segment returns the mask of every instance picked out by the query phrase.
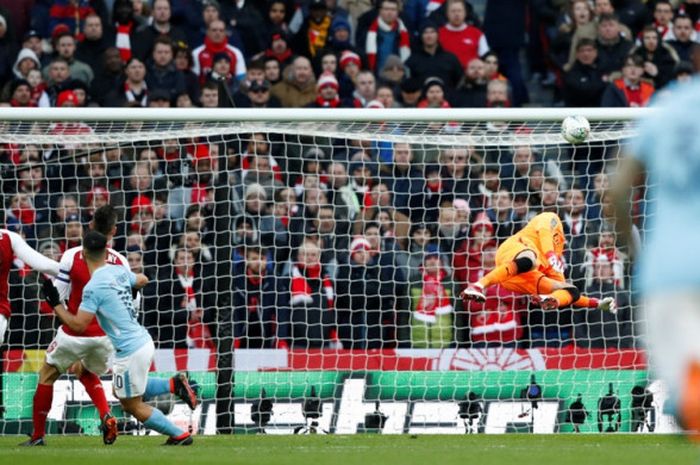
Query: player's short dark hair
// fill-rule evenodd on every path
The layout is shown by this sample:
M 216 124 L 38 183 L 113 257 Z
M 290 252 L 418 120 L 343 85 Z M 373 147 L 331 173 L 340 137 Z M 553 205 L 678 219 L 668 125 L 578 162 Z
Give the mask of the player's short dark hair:
M 110 204 L 99 207 L 95 212 L 93 218 L 93 230 L 105 236 L 111 235 L 113 229 L 117 223 L 117 215 L 114 208 Z
M 102 255 L 103 257 L 107 246 L 107 237 L 99 232 L 94 230 L 87 233 L 83 239 L 83 253 L 88 259 L 95 260 L 99 259 Z

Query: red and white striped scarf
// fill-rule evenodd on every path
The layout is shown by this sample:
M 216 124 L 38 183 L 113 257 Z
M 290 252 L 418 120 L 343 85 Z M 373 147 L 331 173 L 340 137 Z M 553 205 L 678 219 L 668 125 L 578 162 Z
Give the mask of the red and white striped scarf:
M 427 18 L 430 14 L 438 9 L 444 4 L 445 0 L 429 0 L 426 6 L 425 15 Z
M 130 22 L 125 25 L 117 23 L 116 28 L 116 38 L 115 45 L 119 50 L 121 59 L 125 64 L 131 57 L 131 51 L 130 34 L 132 30 L 133 26 L 133 22 Z
M 367 35 L 366 46 L 366 51 L 370 70 L 375 70 L 377 62 L 377 57 L 378 43 L 377 45 L 378 32 L 380 29 L 387 32 L 399 30 L 399 56 L 404 63 L 410 56 L 410 37 L 408 31 L 400 18 L 392 25 L 388 25 L 379 17 L 371 24 Z

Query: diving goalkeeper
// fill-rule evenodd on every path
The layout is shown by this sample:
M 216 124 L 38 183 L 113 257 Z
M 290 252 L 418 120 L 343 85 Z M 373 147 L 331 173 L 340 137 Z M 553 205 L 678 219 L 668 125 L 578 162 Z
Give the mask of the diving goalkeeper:
M 537 215 L 520 231 L 502 243 L 497 250 L 496 259 L 496 267 L 475 283 L 470 283 L 462 293 L 462 297 L 465 301 L 474 300 L 482 303 L 486 299 L 484 291 L 487 287 L 498 284 L 507 289 L 514 292 L 533 296 L 545 311 L 570 306 L 597 309 L 615 314 L 617 310 L 615 300 L 611 297 L 600 299 L 584 296 L 573 284 L 566 282 L 564 274 L 564 263 L 562 258 L 566 241 L 561 220 L 556 214 L 547 212 Z

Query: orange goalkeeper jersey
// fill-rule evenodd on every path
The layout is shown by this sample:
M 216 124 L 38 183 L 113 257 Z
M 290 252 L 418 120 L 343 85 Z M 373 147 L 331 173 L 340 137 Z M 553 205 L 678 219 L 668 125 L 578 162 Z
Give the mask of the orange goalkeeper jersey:
M 514 236 L 518 241 L 529 248 L 533 249 L 538 255 L 538 263 L 540 270 L 551 268 L 547 259 L 547 253 L 553 252 L 561 258 L 564 252 L 565 238 L 562 222 L 557 214 L 546 212 L 536 216 L 521 230 Z

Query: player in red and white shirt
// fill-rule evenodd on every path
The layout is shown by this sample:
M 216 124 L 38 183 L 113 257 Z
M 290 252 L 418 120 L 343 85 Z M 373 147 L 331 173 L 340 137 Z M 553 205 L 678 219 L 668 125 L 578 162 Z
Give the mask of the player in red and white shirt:
M 440 46 L 446 51 L 454 54 L 459 60 L 463 69 L 466 69 L 467 64 L 474 59 L 484 55 L 490 50 L 485 34 L 479 29 L 466 23 L 466 8 L 463 0 L 448 0 L 447 11 L 448 22 L 444 26 L 440 27 L 438 32 Z
M 117 427 L 116 420 L 111 414 L 99 376 L 108 369 L 108 361 L 115 350 L 95 318 L 89 326 L 82 334 L 78 335 L 65 325 L 61 326 L 46 352 L 46 359 L 39 372 L 39 380 L 33 401 L 33 432 L 30 439 L 21 445 L 31 446 L 44 445 L 44 440 L 46 419 L 52 404 L 54 382 L 71 367 L 98 410 L 102 421 L 103 441 L 107 444 L 113 443 L 117 435 Z M 67 310 L 75 315 L 82 300 L 82 290 L 90 279 L 90 273 L 82 254 L 82 245 L 67 250 L 62 256 L 55 284 L 63 301 L 67 301 Z M 110 241 L 116 231 L 117 216 L 110 204 L 96 209 L 90 228 L 106 235 Z M 127 259 L 109 247 L 108 252 L 107 263 L 129 268 Z
M 11 314 L 11 309 L 8 294 L 8 276 L 14 260 L 18 260 L 43 274 L 54 276 L 58 275 L 59 269 L 59 264 L 55 261 L 41 254 L 30 247 L 20 235 L 12 231 L 5 229 L 0 229 L 0 347 L 3 343 L 8 324 L 8 320 Z

